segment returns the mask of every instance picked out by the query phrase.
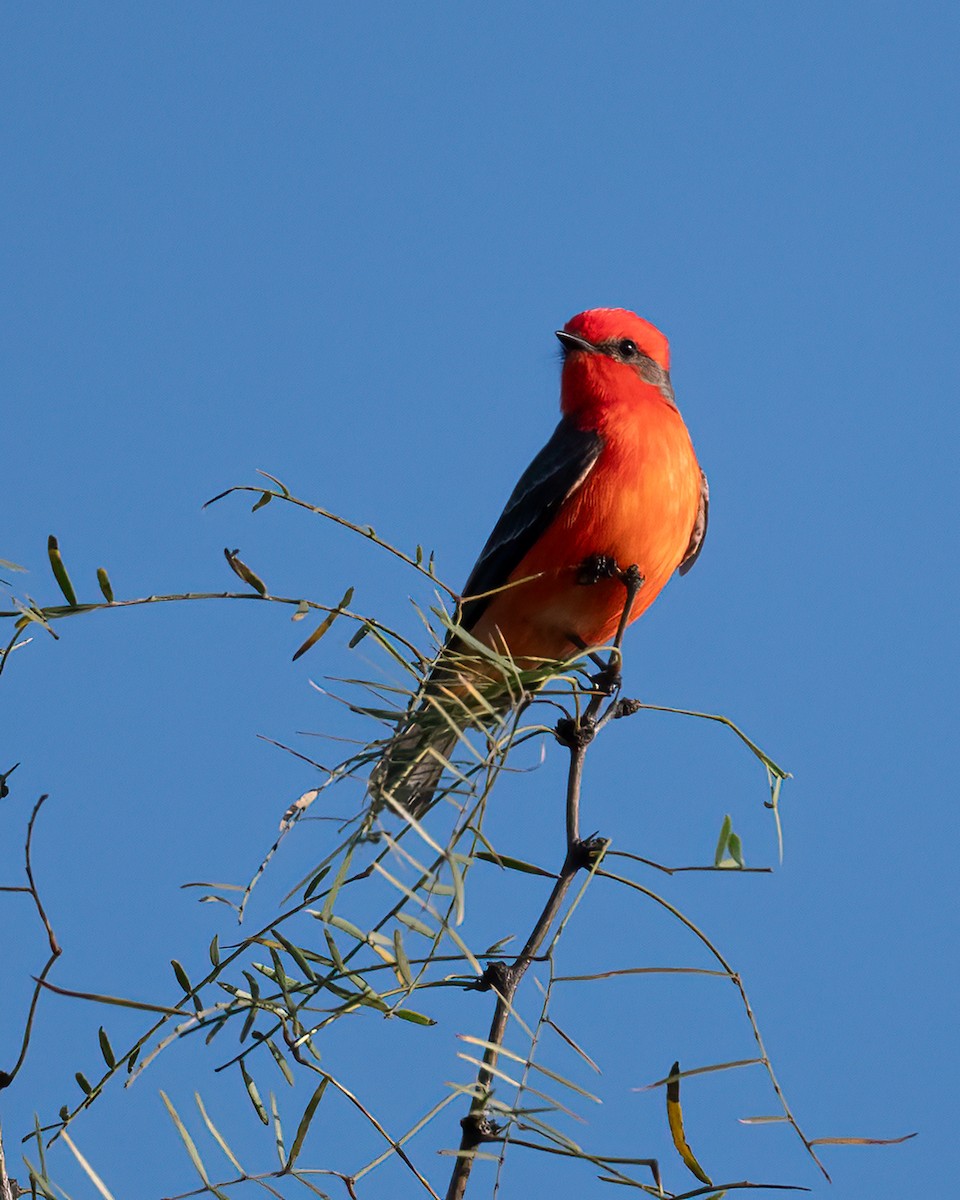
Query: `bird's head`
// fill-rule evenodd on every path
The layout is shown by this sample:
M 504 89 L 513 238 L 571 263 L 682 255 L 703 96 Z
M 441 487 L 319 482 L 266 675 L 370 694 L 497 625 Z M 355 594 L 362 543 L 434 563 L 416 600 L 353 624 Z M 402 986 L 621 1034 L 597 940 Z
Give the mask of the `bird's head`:
M 626 309 L 601 308 L 588 310 L 572 317 L 556 335 L 562 345 L 564 360 L 562 391 L 562 408 L 569 415 L 636 396 L 657 394 L 673 406 L 674 400 L 669 375 L 669 344 L 666 337 L 653 325 Z

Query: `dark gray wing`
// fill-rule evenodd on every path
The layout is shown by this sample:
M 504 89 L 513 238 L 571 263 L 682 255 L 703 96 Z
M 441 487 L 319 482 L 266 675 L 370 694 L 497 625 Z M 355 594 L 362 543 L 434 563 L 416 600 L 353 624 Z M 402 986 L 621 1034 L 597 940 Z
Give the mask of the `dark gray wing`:
M 682 576 L 692 567 L 700 553 L 705 539 L 707 528 L 709 504 L 709 488 L 706 476 L 701 469 L 701 481 L 700 500 L 698 512 L 691 535 L 689 544 L 679 567 L 679 572 Z
M 550 439 L 520 478 L 478 559 L 462 592 L 467 597 L 495 589 L 506 583 L 511 573 L 549 525 L 565 500 L 583 481 L 595 463 L 603 446 L 603 440 L 597 432 L 579 429 L 564 417 L 559 423 Z M 490 597 L 464 604 L 461 619 L 463 626 L 469 629 L 488 605 Z

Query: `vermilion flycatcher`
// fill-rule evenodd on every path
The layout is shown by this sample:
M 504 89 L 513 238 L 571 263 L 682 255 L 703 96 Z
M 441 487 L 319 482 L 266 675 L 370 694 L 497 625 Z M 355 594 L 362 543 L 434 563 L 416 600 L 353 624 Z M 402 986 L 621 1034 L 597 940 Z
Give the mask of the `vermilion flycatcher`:
M 669 382 L 669 342 L 658 329 L 626 309 L 591 309 L 572 318 L 557 334 L 563 349 L 560 424 L 517 483 L 465 586 L 459 624 L 474 638 L 526 668 L 612 642 L 626 603 L 623 582 L 597 568 L 638 568 L 642 581 L 628 617 L 631 622 L 649 607 L 676 569 L 685 574 L 700 553 L 707 526 L 708 488 Z M 373 775 L 375 790 L 389 790 L 399 802 L 419 812 L 429 801 L 443 766 L 433 751 L 446 758 L 456 740 L 447 723 L 426 720 L 429 702 L 408 718 Z M 442 656 L 433 676 L 453 688 L 456 671 L 446 672 Z M 485 594 L 518 580 L 525 580 L 492 595 Z

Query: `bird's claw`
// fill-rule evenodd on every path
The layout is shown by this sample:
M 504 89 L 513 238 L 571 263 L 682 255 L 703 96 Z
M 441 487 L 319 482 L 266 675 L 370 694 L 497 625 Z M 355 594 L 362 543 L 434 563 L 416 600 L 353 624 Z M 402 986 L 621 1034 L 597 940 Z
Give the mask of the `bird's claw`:
M 605 554 L 594 554 L 585 559 L 578 567 L 577 582 L 582 586 L 592 586 L 603 580 L 620 577 L 621 569 L 613 556 Z

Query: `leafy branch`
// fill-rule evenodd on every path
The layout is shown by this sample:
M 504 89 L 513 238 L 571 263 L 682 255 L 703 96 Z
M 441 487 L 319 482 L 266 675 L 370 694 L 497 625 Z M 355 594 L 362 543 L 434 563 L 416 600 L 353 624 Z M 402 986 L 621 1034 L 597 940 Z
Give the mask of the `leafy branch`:
M 391 1160 L 399 1163 L 421 1191 L 440 1200 L 409 1144 L 451 1104 L 462 1099 L 467 1105 L 446 1197 L 464 1197 L 475 1161 L 490 1159 L 501 1172 L 509 1146 L 591 1164 L 602 1179 L 664 1196 L 656 1159 L 589 1152 L 545 1118 L 552 1113 L 579 1120 L 572 1105 L 595 1096 L 538 1060 L 544 1033 L 549 1028 L 595 1072 L 598 1066 L 550 1014 L 556 987 L 633 973 L 699 974 L 733 981 L 759 1053 L 754 1058 L 678 1070 L 649 1086 L 667 1086 L 670 1124 L 678 1154 L 693 1172 L 702 1171 L 686 1144 L 679 1115 L 679 1082 L 689 1076 L 762 1064 L 784 1113 L 775 1119 L 789 1123 L 826 1176 L 814 1147 L 871 1140 L 809 1138 L 801 1131 L 776 1077 L 742 980 L 708 936 L 668 900 L 609 866 L 615 856 L 659 871 L 746 870 L 739 839 L 726 817 L 713 867 L 668 867 L 611 845 L 609 838 L 581 837 L 581 796 L 588 749 L 609 724 L 650 709 L 725 724 L 765 768 L 780 844 L 779 793 L 787 772 L 725 716 L 621 698 L 622 639 L 640 580 L 633 568 L 621 574 L 626 600 L 616 637 L 606 652 L 528 670 L 473 640 L 443 608 L 420 614 L 435 647 L 447 642 L 446 658 L 463 687 L 446 689 L 441 703 L 424 690 L 432 661 L 391 627 L 352 608 L 353 588 L 335 604 L 271 594 L 262 577 L 233 550 L 224 550 L 227 565 L 250 591 L 167 593 L 117 601 L 105 569 L 96 571 L 102 600 L 80 603 L 55 537 L 47 545 L 51 569 L 66 604 L 40 605 L 27 597 L 0 615 L 14 624 L 0 667 L 34 624 L 53 635 L 64 617 L 156 603 L 250 600 L 293 608 L 294 622 L 315 613 L 321 621 L 292 655 L 295 659 L 312 649 L 341 617 L 355 626 L 349 649 L 369 636 L 407 682 L 389 687 L 356 679 L 340 680 L 350 691 L 340 702 L 365 721 L 393 727 L 417 703 L 431 702 L 456 739 L 432 813 L 416 817 L 390 795 L 367 801 L 353 818 L 339 822 L 335 844 L 288 893 L 279 912 L 225 950 L 215 936 L 208 950 L 210 968 L 193 981 L 179 960 L 171 964 L 179 991 L 169 1005 L 53 986 L 46 978 L 59 949 L 36 890 L 30 860 L 30 839 L 40 800 L 27 827 L 27 887 L 6 889 L 30 892 L 49 936 L 51 957 L 37 982 L 17 1071 L 22 1064 L 39 995 L 46 988 L 79 1000 L 151 1014 L 150 1027 L 119 1054 L 102 1027 L 99 1040 L 105 1068 L 94 1081 L 77 1072 L 82 1098 L 33 1134 L 41 1161 L 30 1173 L 40 1192 L 53 1195 L 43 1158 L 44 1142 L 60 1138 L 78 1156 L 67 1129 L 116 1076 L 131 1084 L 168 1046 L 199 1033 L 209 1045 L 231 1028 L 238 1042 L 216 1069 L 236 1071 L 258 1120 L 272 1131 L 280 1167 L 248 1174 L 197 1096 L 200 1118 L 238 1175 L 216 1184 L 186 1123 L 167 1096 L 162 1097 L 202 1185 L 186 1195 L 213 1194 L 249 1181 L 273 1193 L 285 1178 L 325 1196 L 311 1179 L 328 1175 L 356 1199 L 361 1180 Z M 400 1136 L 392 1134 L 348 1082 L 319 1064 L 322 1037 L 344 1018 L 376 1015 L 423 1028 L 433 1024 L 428 999 L 450 989 L 493 993 L 494 1009 L 486 1038 L 464 1035 L 461 1057 L 477 1069 L 471 1084 L 455 1084 Z M 557 973 L 559 944 L 587 889 L 603 881 L 657 903 L 701 941 L 721 969 L 639 966 L 589 973 Z M 564 809 L 565 854 L 556 872 L 499 850 L 483 828 L 488 799 L 511 749 L 546 733 L 568 753 Z M 502 941 L 480 951 L 465 932 L 473 869 L 490 867 L 549 880 L 548 892 L 520 951 L 506 957 Z M 207 884 L 203 901 L 227 904 L 243 919 L 248 898 L 279 846 L 333 786 L 364 777 L 390 744 L 390 735 L 368 740 L 331 768 L 276 742 L 325 777 L 289 807 L 276 840 L 246 885 Z M 308 1132 L 333 1097 L 357 1114 L 382 1145 L 369 1161 L 354 1171 L 300 1166 Z M 405 553 L 364 527 L 295 497 L 277 480 L 267 475 L 276 488 L 236 487 L 219 494 L 256 493 L 255 511 L 274 501 L 293 505 L 354 532 L 411 567 L 459 605 L 461 597 L 436 577 L 433 556 Z M 253 1074 L 260 1060 L 273 1061 L 290 1084 L 296 1069 L 318 1078 L 288 1150 L 276 1099 L 265 1102 Z M 519 1012 L 520 983 L 535 964 L 546 964 L 547 977 L 538 1018 L 530 1029 Z M 529 1036 L 529 1052 L 520 1055 L 505 1043 L 511 1021 Z M 553 725 L 521 722 L 547 707 L 561 710 Z M 741 1181 L 721 1186 L 729 1190 L 789 1187 Z M 651 1172 L 653 1184 L 635 1176 L 635 1166 Z M 504 1085 L 515 1090 L 512 1103 L 500 1097 Z M 682 1196 L 717 1192 L 713 1184 Z M 471 680 L 491 680 L 489 693 Z

